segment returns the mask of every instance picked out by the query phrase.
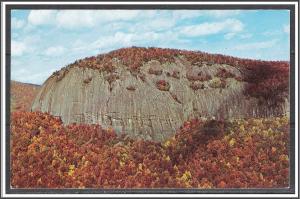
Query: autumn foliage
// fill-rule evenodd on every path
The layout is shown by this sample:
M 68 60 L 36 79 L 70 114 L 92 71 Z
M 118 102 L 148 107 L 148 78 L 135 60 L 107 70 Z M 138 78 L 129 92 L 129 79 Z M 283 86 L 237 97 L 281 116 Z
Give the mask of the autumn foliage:
M 288 92 L 289 84 L 289 62 L 281 61 L 266 61 L 247 59 L 243 59 L 235 57 L 218 54 L 211 54 L 199 51 L 177 50 L 179 49 L 157 48 L 131 47 L 129 48 L 123 48 L 106 53 L 78 60 L 67 66 L 70 67 L 86 67 L 108 72 L 114 72 L 116 64 L 122 64 L 134 75 L 141 78 L 144 82 L 144 77 L 140 70 L 141 66 L 146 63 L 153 60 L 159 61 L 161 64 L 168 63 L 174 63 L 178 59 L 183 59 L 188 61 L 193 65 L 199 65 L 197 66 L 207 65 L 213 67 L 214 64 L 225 64 L 233 66 L 239 69 L 242 74 L 242 78 L 233 76 L 235 75 L 224 69 L 218 72 L 216 76 L 222 79 L 226 78 L 233 77 L 239 81 L 246 81 L 248 84 L 244 94 L 257 98 L 269 106 L 276 106 L 283 102 Z M 187 79 L 205 81 L 206 81 L 212 78 L 210 76 L 204 75 L 197 76 L 193 75 L 187 75 Z M 152 74 L 160 75 L 161 71 L 154 71 L 150 70 L 149 73 Z M 172 76 L 178 78 L 178 74 L 172 74 Z
M 245 91 L 248 95 L 259 98 L 262 103 L 263 99 L 270 107 L 272 106 L 274 107 L 283 102 L 285 98 L 287 98 L 289 91 L 289 67 L 285 64 L 279 62 L 276 64 L 270 62 L 268 63 L 258 63 L 258 64 L 248 68 L 249 72 L 245 77 L 245 81 L 249 83 L 246 91 Z
M 169 91 L 170 87 L 170 85 L 167 81 L 163 80 L 159 80 L 156 82 L 156 86 L 159 90 L 164 91 Z
M 113 71 L 115 63 L 121 62 L 125 66 L 129 68 L 138 70 L 143 64 L 153 60 L 159 61 L 162 64 L 167 62 L 171 63 L 175 62 L 176 58 L 184 58 L 193 64 L 198 65 L 205 64 L 209 65 L 216 64 L 225 64 L 237 67 L 238 66 L 250 68 L 255 68 L 258 66 L 266 65 L 265 66 L 273 65 L 280 68 L 283 67 L 289 67 L 289 63 L 282 61 L 264 61 L 247 59 L 243 59 L 235 57 L 218 54 L 211 54 L 199 51 L 193 51 L 174 49 L 162 48 L 148 47 L 150 48 L 140 47 L 132 47 L 128 48 L 123 48 L 109 52 L 109 53 L 97 55 L 98 56 L 87 57 L 83 59 L 78 60 L 69 66 L 85 67 L 109 71 Z
M 131 188 L 243 188 L 289 187 L 289 163 L 288 148 L 289 126 L 287 117 L 279 117 L 268 119 L 259 119 L 235 120 L 231 122 L 223 121 L 194 119 L 184 123 L 174 136 L 162 143 L 142 140 L 134 140 L 124 135 L 117 136 L 113 129 L 103 129 L 98 125 L 85 125 L 73 124 L 64 126 L 59 117 L 54 117 L 48 114 L 37 112 L 14 112 L 11 116 L 11 185 L 15 188 Z

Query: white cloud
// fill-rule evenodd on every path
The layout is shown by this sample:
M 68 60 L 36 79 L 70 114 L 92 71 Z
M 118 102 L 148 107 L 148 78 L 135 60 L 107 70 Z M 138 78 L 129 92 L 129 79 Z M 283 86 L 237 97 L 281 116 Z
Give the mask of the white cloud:
M 178 19 L 187 19 L 199 17 L 206 17 L 219 18 L 223 17 L 224 18 L 237 15 L 240 14 L 240 10 L 175 10 L 177 11 L 173 11 L 173 18 Z
M 28 22 L 33 25 L 45 25 L 53 23 L 54 19 L 55 21 L 55 16 L 57 12 L 58 11 L 52 10 L 31 10 L 28 16 Z
M 115 48 L 119 48 L 123 46 L 129 46 L 133 45 L 133 39 L 136 35 L 134 33 L 130 33 L 116 32 L 115 34 L 109 35 L 103 35 L 98 39 L 92 42 L 85 42 L 81 40 L 79 40 L 75 41 L 70 50 L 74 52 L 84 52 L 82 53 L 91 52 L 95 53 L 104 52 L 114 49 Z
M 275 30 L 273 30 L 262 32 L 262 35 L 268 37 L 273 36 L 277 36 L 282 34 L 282 31 L 277 29 Z
M 185 19 L 195 18 L 201 16 L 203 16 L 204 12 L 202 11 L 196 10 L 198 11 L 194 10 L 177 10 L 172 12 L 173 18 L 176 19 L 180 20 Z
M 159 31 L 168 29 L 172 28 L 175 24 L 176 23 L 175 20 L 171 20 L 166 18 L 162 19 L 158 18 L 156 19 L 149 22 L 151 23 L 144 24 L 149 28 L 147 29 L 151 29 L 153 31 Z
M 157 43 L 157 47 L 169 46 L 175 42 L 180 43 L 182 42 L 178 39 L 178 35 L 174 32 L 170 31 L 159 32 L 149 31 L 147 32 L 117 32 L 111 35 L 101 35 L 96 41 L 92 42 L 86 42 L 79 40 L 75 41 L 69 51 L 76 53 L 84 53 L 88 52 L 94 54 L 107 52 L 114 49 L 118 48 L 134 46 L 153 46 L 153 42 Z
M 45 25 L 50 24 L 55 25 L 61 28 L 72 29 L 86 27 L 93 27 L 100 24 L 105 23 L 116 21 L 125 21 L 135 19 L 137 19 L 138 14 L 142 16 L 142 13 L 148 11 L 126 10 L 61 10 L 57 11 L 53 10 L 34 10 L 29 12 L 28 18 L 28 22 L 32 25 Z M 143 15 L 148 17 L 152 15 L 150 15 Z M 147 13 L 151 14 L 152 12 Z
M 227 40 L 229 40 L 233 38 L 236 34 L 237 33 L 231 33 L 233 32 L 229 33 L 228 33 L 224 35 L 224 38 Z
M 22 56 L 26 50 L 26 46 L 24 42 L 23 42 L 12 40 L 11 43 L 11 52 L 12 56 Z
M 168 30 L 172 28 L 176 25 L 176 21 L 172 19 L 166 18 L 161 18 L 155 17 L 157 18 L 152 18 L 152 19 L 146 22 L 143 20 L 140 21 L 142 22 L 135 23 L 131 23 L 129 27 L 128 28 L 130 32 L 151 32 L 155 31 L 155 32 Z
M 18 19 L 13 17 L 11 20 L 11 25 L 12 29 L 19 29 L 23 27 L 24 27 L 25 23 L 25 21 L 21 19 Z
M 47 79 L 55 70 L 56 69 L 49 69 L 42 71 L 40 71 L 33 73 L 32 72 L 29 68 L 21 67 L 23 68 L 15 69 L 11 72 L 11 79 L 25 83 L 30 83 L 37 84 L 39 85 L 43 83 L 43 81 Z
M 32 34 L 30 35 L 26 35 L 21 39 L 23 40 L 15 39 L 15 38 L 11 40 L 11 52 L 12 56 L 22 56 L 25 54 L 30 54 L 34 55 L 38 54 L 39 50 L 38 50 L 40 47 L 41 39 L 40 35 Z M 21 38 L 20 34 L 17 35 L 17 38 Z
M 126 47 L 138 45 L 145 42 L 145 38 L 150 41 L 158 40 L 159 34 L 153 32 L 135 33 L 131 33 L 117 32 L 116 34 L 103 36 L 94 42 L 88 45 L 82 46 L 81 50 L 92 50 L 95 52 L 106 52 L 112 50 L 116 48 Z
M 242 34 L 241 33 L 240 38 L 244 39 L 248 39 L 252 37 L 253 35 L 250 33 L 244 33 L 246 34 Z
M 103 11 L 96 12 L 102 20 L 107 22 L 112 21 L 117 21 L 121 20 L 122 21 L 126 21 L 134 19 L 140 15 L 143 15 L 144 12 L 146 17 L 147 15 L 145 14 L 149 11 L 137 10 L 103 10 Z M 150 16 L 153 16 L 154 13 L 153 12 L 149 12 Z
M 242 31 L 244 26 L 242 22 L 236 19 L 228 19 L 222 22 L 214 22 L 208 23 L 208 22 L 196 25 L 193 25 L 182 27 L 180 31 L 183 35 L 194 37 L 199 36 L 215 34 L 223 32 L 228 33 L 233 33 Z
M 97 17 L 95 16 L 94 11 L 88 11 L 84 10 L 79 12 L 80 11 L 74 10 L 68 10 L 66 11 L 59 11 L 56 16 L 56 18 L 57 26 L 65 28 L 87 27 L 91 27 L 94 26 L 96 21 L 97 21 Z
M 46 49 L 44 54 L 47 56 L 51 56 L 52 57 L 61 55 L 65 52 L 65 48 L 61 46 L 52 46 L 54 47 L 50 47 Z
M 212 11 L 207 11 L 207 14 L 212 17 L 218 17 L 216 18 L 224 17 L 222 18 L 232 16 L 240 14 L 240 10 L 210 10 Z
M 283 27 L 283 31 L 288 34 L 290 33 L 290 25 L 284 25 Z
M 216 18 L 222 18 L 231 16 L 236 15 L 241 12 L 237 10 L 224 10 L 202 11 L 180 10 L 172 11 L 146 10 L 58 10 L 60 11 L 52 10 L 31 10 L 28 17 L 28 22 L 32 25 L 45 25 L 50 24 L 55 25 L 61 28 L 74 29 L 84 27 L 90 28 L 100 24 L 115 22 L 126 21 L 134 21 L 146 19 L 152 19 L 147 22 L 150 26 L 160 27 L 161 28 L 170 26 L 170 24 L 173 24 L 178 20 L 195 18 L 201 16 L 206 16 Z
M 272 40 L 270 41 L 256 42 L 240 44 L 235 46 L 235 47 L 231 48 L 234 50 L 250 50 L 261 49 L 265 49 L 274 47 L 277 42 L 277 40 Z

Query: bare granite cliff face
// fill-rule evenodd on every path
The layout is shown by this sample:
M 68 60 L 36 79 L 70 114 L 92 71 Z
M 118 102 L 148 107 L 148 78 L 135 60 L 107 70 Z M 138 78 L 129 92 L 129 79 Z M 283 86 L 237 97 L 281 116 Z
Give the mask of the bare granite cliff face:
M 208 64 L 204 62 L 196 64 L 192 64 L 182 57 L 176 57 L 174 62 L 163 63 L 153 60 L 144 63 L 138 74 L 132 73 L 116 59 L 112 62 L 115 68 L 114 72 L 108 72 L 95 69 L 78 67 L 74 66 L 65 68 L 49 77 L 43 85 L 32 106 L 32 110 L 46 112 L 56 116 L 60 116 L 65 124 L 74 123 L 97 123 L 106 128 L 113 127 L 118 132 L 124 132 L 133 137 L 140 137 L 146 139 L 163 140 L 170 136 L 187 120 L 194 117 L 238 118 L 265 116 L 274 116 L 285 113 L 289 110 L 288 98 L 278 106 L 271 108 L 259 102 L 259 99 L 243 95 L 247 83 L 241 80 L 244 72 L 238 68 L 225 64 Z M 219 75 L 220 71 L 229 74 L 225 77 Z

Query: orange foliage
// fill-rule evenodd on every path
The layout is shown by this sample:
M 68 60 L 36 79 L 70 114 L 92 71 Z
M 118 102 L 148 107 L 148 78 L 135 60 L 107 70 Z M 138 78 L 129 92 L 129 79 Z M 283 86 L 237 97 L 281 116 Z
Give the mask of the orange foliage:
M 38 112 L 14 112 L 11 116 L 11 187 L 28 188 L 71 188 L 161 188 L 165 187 L 176 188 L 212 188 L 216 187 L 225 188 L 244 188 L 287 187 L 289 182 L 288 129 L 288 118 L 235 120 L 234 122 L 214 121 L 203 121 L 196 119 L 186 122 L 173 137 L 162 143 L 152 141 L 136 140 L 131 139 L 124 135 L 117 136 L 112 129 L 104 130 L 98 125 L 81 125 L 75 124 L 64 126 L 59 118 Z

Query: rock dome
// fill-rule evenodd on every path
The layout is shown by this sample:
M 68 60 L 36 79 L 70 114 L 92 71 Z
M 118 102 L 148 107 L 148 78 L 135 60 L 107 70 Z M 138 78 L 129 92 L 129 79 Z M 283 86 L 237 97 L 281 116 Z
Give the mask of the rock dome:
M 45 81 L 32 106 L 32 110 L 46 112 L 60 117 L 65 124 L 74 123 L 96 123 L 101 125 L 105 128 L 112 127 L 119 133 L 123 132 L 133 137 L 161 141 L 174 134 L 184 121 L 196 117 L 216 118 L 221 119 L 274 116 L 289 112 L 288 81 L 289 64 L 285 62 L 269 62 L 241 59 L 220 55 L 212 55 L 207 53 L 169 49 L 132 47 L 121 49 L 105 54 L 79 60 L 54 73 Z

